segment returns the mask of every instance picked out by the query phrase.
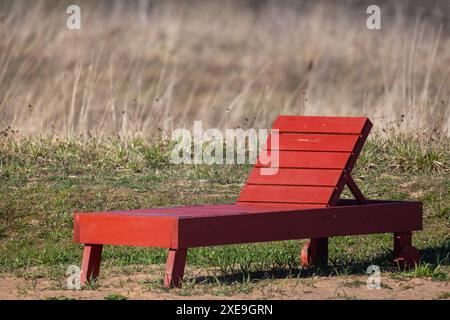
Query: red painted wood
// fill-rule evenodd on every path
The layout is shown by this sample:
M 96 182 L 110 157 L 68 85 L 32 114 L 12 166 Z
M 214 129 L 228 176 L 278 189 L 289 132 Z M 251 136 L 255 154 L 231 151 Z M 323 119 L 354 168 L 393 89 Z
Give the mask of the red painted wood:
M 358 140 L 353 151 L 344 168 L 344 170 L 339 181 L 336 186 L 336 188 L 330 200 L 329 205 L 331 206 L 335 206 L 337 202 L 338 202 L 344 188 L 349 176 L 350 175 L 362 149 L 369 134 L 372 127 L 372 124 L 367 118 L 361 131 Z
M 412 244 L 412 233 L 410 232 L 397 232 L 399 233 L 394 233 L 394 249 L 393 251 L 394 257 L 398 257 L 401 250 L 403 248 L 407 246 L 411 246 Z
M 268 208 L 261 206 L 261 213 L 229 213 L 224 215 L 208 216 L 158 217 L 149 216 L 94 214 L 79 214 L 78 220 L 80 232 L 77 242 L 86 243 L 104 244 L 175 248 L 185 248 L 193 246 L 202 246 L 263 241 L 270 241 L 309 238 L 318 238 L 343 235 L 389 232 L 401 232 L 407 230 L 418 230 L 422 229 L 421 202 L 391 202 L 369 201 L 367 205 L 351 205 L 328 208 L 303 209 L 295 210 L 291 207 L 276 209 L 279 211 L 265 212 Z M 168 235 L 161 239 L 161 234 Z M 354 200 L 346 203 L 356 203 Z
M 320 238 L 316 239 L 312 239 L 308 240 L 306 244 L 302 247 L 300 258 L 301 265 L 305 267 L 316 266 L 326 266 L 328 263 L 328 238 Z
M 85 284 L 87 282 L 94 280 L 98 277 L 100 269 L 102 249 L 103 249 L 103 245 L 96 245 L 86 244 L 84 247 L 82 262 L 81 273 L 81 284 Z
M 405 246 L 400 250 L 399 255 L 395 257 L 394 262 L 401 266 L 400 267 L 408 269 L 415 268 L 420 262 L 421 257 L 420 254 L 419 250 L 413 246 Z
M 346 118 L 312 117 L 289 117 L 280 116 L 275 123 L 274 128 L 291 132 L 306 132 L 309 134 L 280 134 L 279 163 L 266 163 L 259 158 L 255 167 L 252 171 L 247 182 L 248 186 L 244 187 L 238 201 L 268 202 L 317 203 L 330 205 L 337 196 L 336 188 L 340 189 L 339 196 L 342 191 L 341 183 L 345 177 L 344 168 L 348 174 L 354 162 L 353 158 L 357 157 L 354 152 L 361 141 L 361 134 L 369 122 L 367 118 Z M 321 188 L 313 190 L 308 188 L 295 190 L 290 188 L 277 188 L 273 185 L 288 186 L 322 186 L 333 187 L 328 189 Z M 268 176 L 261 174 L 260 167 L 279 167 L 277 174 Z M 265 147 L 269 155 L 273 155 L 270 136 Z M 271 185 L 267 187 L 253 185 Z M 293 127 L 300 128 L 295 131 Z M 297 171 L 293 168 L 302 169 Z
M 346 183 L 348 187 L 357 201 L 361 204 L 363 204 L 367 201 L 366 200 L 363 194 L 359 188 L 356 183 L 350 175 L 348 175 L 347 181 Z
M 75 242 L 78 243 L 84 243 L 80 241 L 80 214 L 79 214 L 75 212 L 74 215 L 74 222 L 73 229 L 74 227 L 73 233 L 73 237 Z
M 394 248 L 393 252 L 394 258 L 394 262 L 398 264 L 400 267 L 409 269 L 413 268 L 420 263 L 420 254 L 419 250 L 412 245 L 412 232 L 409 231 L 405 232 L 398 232 L 394 233 Z
M 180 218 L 179 225 L 178 247 L 191 247 L 246 243 L 297 239 L 330 237 L 335 236 L 343 236 L 378 233 L 391 233 L 409 230 L 422 230 L 422 211 L 420 202 L 378 202 L 373 204 L 333 207 L 284 212 L 234 215 L 217 217 Z
M 358 201 L 354 199 L 341 199 L 337 202 L 336 206 L 355 206 L 360 205 L 359 201 Z M 366 203 L 364 204 L 378 204 L 393 203 L 397 203 L 400 201 L 394 200 L 376 200 L 366 199 Z
M 173 287 L 177 287 L 177 288 L 181 287 L 182 281 L 183 279 L 186 260 L 187 253 L 187 249 L 169 249 L 166 265 L 165 272 L 164 286 L 167 288 Z
M 307 209 L 320 208 L 324 208 L 326 204 L 313 204 L 307 203 L 309 204 L 289 203 L 266 203 L 260 202 L 256 203 L 252 202 L 237 202 L 235 206 L 252 206 L 255 211 L 253 213 L 270 212 L 278 212 L 293 211 L 297 211 Z M 258 211 L 255 210 L 258 209 Z
M 207 209 L 214 209 L 209 205 L 190 205 L 186 206 L 182 206 L 168 207 L 157 208 L 141 209 L 122 211 L 113 211 L 116 212 L 130 212 L 134 213 L 153 212 L 162 212 L 173 213 L 189 211 L 197 211 Z M 234 205 L 230 204 L 218 204 L 213 207 L 217 210 L 229 210 L 234 208 Z
M 211 212 L 215 211 L 220 212 L 234 212 L 238 209 L 232 204 L 223 205 L 219 204 L 220 205 L 203 205 L 187 206 L 183 206 L 167 208 L 161 208 L 143 209 L 123 211 L 100 212 L 96 214 L 123 214 L 142 215 L 165 216 L 173 216 L 174 218 L 181 215 L 192 214 L 201 214 L 205 212 Z M 242 208 L 239 209 L 242 210 Z
M 248 213 L 266 211 L 279 211 L 279 208 L 272 206 L 265 206 L 262 208 L 252 204 L 238 206 L 234 205 L 217 205 L 199 206 L 182 208 L 184 207 L 156 209 L 142 210 L 133 210 L 127 213 L 127 211 L 111 212 L 100 212 L 95 214 L 112 214 L 123 215 L 146 216 L 169 217 L 175 218 L 187 216 L 212 216 L 226 214 L 231 214 Z
M 141 246 L 160 247 L 173 248 L 173 243 L 177 243 L 177 230 L 178 226 L 177 219 L 170 217 L 161 217 L 147 216 L 107 214 L 76 214 L 75 220 L 76 228 L 79 232 L 75 237 L 75 242 L 86 244 L 103 244 L 122 245 Z
M 282 132 L 309 133 L 328 133 L 351 134 L 360 134 L 364 125 L 368 119 L 364 117 L 323 117 L 301 116 L 279 116 L 276 120 L 273 126 L 274 129 L 278 129 Z
M 210 216 L 214 216 L 249 213 L 274 212 L 286 211 L 290 209 L 294 210 L 298 209 L 323 207 L 323 205 L 305 204 L 274 204 L 252 203 L 243 203 L 238 205 L 218 205 L 196 206 L 183 207 L 154 209 L 142 210 L 118 211 L 87 213 L 76 213 L 74 228 L 79 230 L 80 224 L 80 217 L 84 215 L 99 216 L 117 216 L 120 221 L 123 217 L 124 220 L 134 217 L 147 217 L 168 218 L 175 219 L 183 217 Z M 79 238 L 80 236 L 80 232 L 76 230 L 75 233 L 75 238 L 76 242 L 82 243 Z M 83 229 L 90 221 L 88 220 L 83 219 Z M 97 220 L 101 221 L 103 218 Z
M 334 189 L 333 187 L 298 186 L 284 186 L 262 185 L 246 185 L 241 192 L 238 202 L 263 202 L 278 203 L 276 202 L 285 203 L 308 203 L 327 204 Z
M 366 118 L 350 118 L 279 116 L 273 127 L 281 131 L 279 172 L 271 176 L 261 176 L 259 167 L 270 165 L 258 162 L 240 196 L 237 205 L 196 206 L 105 212 L 90 214 L 76 213 L 74 219 L 74 238 L 76 242 L 87 244 L 83 253 L 82 274 L 83 283 L 99 275 L 102 244 L 160 247 L 170 248 L 166 266 L 165 286 L 181 286 L 186 258 L 186 248 L 190 247 L 313 238 L 302 252 L 302 260 L 311 263 L 325 257 L 327 248 L 326 241 L 328 237 L 348 235 L 395 232 L 394 253 L 398 262 L 407 265 L 412 265 L 420 260 L 419 252 L 411 244 L 411 230 L 422 230 L 422 207 L 420 202 L 403 202 L 366 200 L 350 176 L 351 172 L 373 124 Z M 349 200 L 338 201 L 346 182 L 358 201 Z M 356 205 L 359 200 L 364 205 Z
M 291 116 L 281 116 L 275 121 L 274 128 L 290 133 L 280 133 L 279 163 L 266 163 L 260 155 L 256 165 L 249 178 L 247 184 L 252 184 L 312 186 L 333 186 L 332 194 L 323 195 L 327 200 L 326 204 L 333 207 L 338 201 L 350 173 L 363 146 L 372 125 L 368 118 L 305 117 Z M 270 166 L 279 168 L 277 174 L 270 176 L 261 174 L 258 168 Z M 283 169 L 293 169 L 295 168 L 304 169 L 304 171 L 283 171 Z M 268 138 L 266 149 L 270 149 L 271 140 Z M 315 169 L 311 173 L 309 180 L 307 169 Z M 269 158 L 276 151 L 268 150 Z M 244 189 L 240 195 L 248 191 Z M 312 199 L 305 202 L 313 203 Z M 250 199 L 244 201 L 255 201 Z M 352 190 L 357 191 L 357 187 Z M 239 201 L 243 201 L 240 196 Z M 299 202 L 295 200 L 291 202 Z
M 324 152 L 288 151 L 279 151 L 279 159 L 278 168 L 305 168 L 328 169 L 343 169 L 349 160 L 350 153 Z M 273 163 L 265 163 L 262 161 L 260 156 L 257 161 L 256 167 L 273 167 L 277 165 Z M 268 159 L 269 161 L 273 151 L 268 151 Z
M 276 175 L 261 175 L 261 168 L 254 168 L 251 172 L 246 184 L 261 184 L 284 185 L 320 186 L 330 186 L 335 187 L 343 170 L 303 169 L 280 168 Z
M 266 145 L 263 149 L 270 150 L 299 151 L 329 151 L 352 152 L 358 139 L 358 135 L 314 134 L 279 134 L 279 146 L 271 146 L 271 136 L 268 137 Z

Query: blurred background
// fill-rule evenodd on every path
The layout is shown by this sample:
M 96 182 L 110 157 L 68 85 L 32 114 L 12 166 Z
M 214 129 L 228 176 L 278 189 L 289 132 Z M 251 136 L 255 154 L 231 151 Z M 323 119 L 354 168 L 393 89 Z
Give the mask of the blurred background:
M 170 136 L 172 129 L 183 127 L 191 128 L 194 120 L 203 120 L 203 127 L 228 128 L 269 128 L 277 114 L 369 116 L 376 125 L 375 130 L 382 134 L 403 132 L 424 135 L 449 135 L 450 124 L 450 1 L 350 1 L 273 1 L 267 0 L 185 1 L 121 0 L 109 1 L 1 0 L 0 5 L 0 133 L 10 136 L 43 136 L 47 135 L 97 137 L 113 135 L 155 137 L 161 134 Z M 81 7 L 81 30 L 66 29 L 66 7 L 75 3 Z M 370 30 L 366 27 L 367 7 L 372 4 L 380 5 L 382 30 Z

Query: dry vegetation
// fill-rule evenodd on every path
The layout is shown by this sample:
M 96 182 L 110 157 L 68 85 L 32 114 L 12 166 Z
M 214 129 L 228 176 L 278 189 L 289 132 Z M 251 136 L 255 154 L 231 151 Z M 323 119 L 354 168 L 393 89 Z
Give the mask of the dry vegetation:
M 450 124 L 450 33 L 445 13 L 449 5 L 444 1 L 436 1 L 429 4 L 431 14 L 389 2 L 382 6 L 383 31 L 370 31 L 365 26 L 367 15 L 361 1 L 351 1 L 339 6 L 326 1 L 285 1 L 277 5 L 270 1 L 181 2 L 177 1 L 151 2 L 145 14 L 139 13 L 137 1 L 78 1 L 82 9 L 82 31 L 71 31 L 65 28 L 65 1 L 2 1 L 0 7 L 0 129 L 4 134 L 43 135 L 51 134 L 104 136 L 109 134 L 151 136 L 159 129 L 170 134 L 172 127 L 191 126 L 194 120 L 204 120 L 205 126 L 224 127 L 268 127 L 278 113 L 318 115 L 368 115 L 374 120 L 379 130 L 405 131 L 411 133 L 448 132 Z M 436 12 L 445 18 L 436 18 Z

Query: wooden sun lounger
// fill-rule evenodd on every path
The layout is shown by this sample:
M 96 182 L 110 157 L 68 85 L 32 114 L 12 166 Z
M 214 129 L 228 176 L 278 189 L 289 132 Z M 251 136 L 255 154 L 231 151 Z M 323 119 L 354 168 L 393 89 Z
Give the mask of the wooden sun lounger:
M 103 245 L 120 245 L 169 248 L 164 282 L 166 287 L 180 287 L 183 278 L 187 249 L 195 247 L 299 239 L 310 239 L 301 250 L 300 259 L 303 266 L 328 263 L 328 237 L 381 233 L 394 233 L 394 260 L 402 266 L 412 267 L 420 261 L 419 251 L 412 245 L 412 230 L 422 230 L 422 203 L 413 201 L 395 201 L 367 200 L 350 175 L 372 126 L 370 119 L 358 117 L 332 117 L 278 116 L 273 128 L 279 130 L 279 171 L 274 175 L 261 175 L 261 168 L 265 166 L 258 160 L 239 196 L 237 203 L 233 205 L 212 205 L 89 213 L 74 213 L 74 237 L 76 242 L 84 245 L 81 279 L 82 283 L 98 277 Z M 356 200 L 339 200 L 345 184 L 349 187 Z M 272 150 L 269 142 L 265 149 Z

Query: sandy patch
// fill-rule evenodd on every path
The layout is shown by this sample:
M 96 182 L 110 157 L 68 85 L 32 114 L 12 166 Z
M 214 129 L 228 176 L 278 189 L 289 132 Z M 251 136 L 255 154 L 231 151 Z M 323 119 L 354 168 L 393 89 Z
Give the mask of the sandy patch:
M 86 288 L 82 290 L 69 290 L 66 286 L 66 279 L 26 278 L 16 276 L 12 274 L 0 274 L 0 299 L 46 299 L 60 297 L 79 299 L 103 299 L 112 294 L 119 294 L 130 299 L 449 299 L 450 288 L 448 282 L 414 278 L 393 279 L 386 275 L 381 278 L 381 289 L 368 289 L 365 276 L 346 276 L 274 279 L 263 280 L 245 285 L 239 284 L 187 284 L 184 289 L 165 290 L 161 286 L 159 280 L 160 272 L 138 272 L 125 275 L 119 273 L 109 272 L 101 277 L 94 288 Z

